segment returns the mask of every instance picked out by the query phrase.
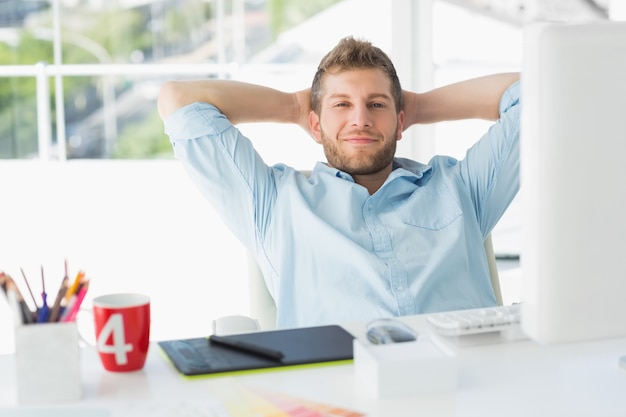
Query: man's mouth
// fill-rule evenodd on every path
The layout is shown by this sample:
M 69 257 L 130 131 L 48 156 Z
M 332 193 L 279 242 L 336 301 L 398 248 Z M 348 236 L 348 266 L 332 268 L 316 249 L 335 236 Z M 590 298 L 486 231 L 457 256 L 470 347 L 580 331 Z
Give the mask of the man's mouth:
M 358 145 L 364 145 L 372 143 L 377 141 L 377 138 L 365 135 L 353 134 L 351 135 L 347 135 L 342 138 L 343 141 L 353 144 Z

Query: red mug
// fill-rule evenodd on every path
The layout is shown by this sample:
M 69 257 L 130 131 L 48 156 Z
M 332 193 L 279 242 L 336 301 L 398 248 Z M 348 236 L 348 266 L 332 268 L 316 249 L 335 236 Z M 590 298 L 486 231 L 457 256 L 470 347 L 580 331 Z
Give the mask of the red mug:
M 148 296 L 142 294 L 128 293 L 119 293 L 99 296 L 93 299 L 93 308 L 96 336 L 96 347 L 102 363 L 106 370 L 117 372 L 135 371 L 143 368 L 148 353 L 150 332 L 150 300 Z

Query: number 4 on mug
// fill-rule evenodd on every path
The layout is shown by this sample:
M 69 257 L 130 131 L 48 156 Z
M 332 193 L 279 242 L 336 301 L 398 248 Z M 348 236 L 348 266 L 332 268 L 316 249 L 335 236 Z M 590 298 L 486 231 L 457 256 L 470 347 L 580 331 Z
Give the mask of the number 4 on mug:
M 93 307 L 96 336 L 96 347 L 103 366 L 107 370 L 117 372 L 128 372 L 142 369 L 146 360 L 149 346 L 150 324 L 150 297 L 137 293 L 114 293 L 98 296 L 93 299 Z
M 97 340 L 97 348 L 99 352 L 104 353 L 114 354 L 117 365 L 124 365 L 128 363 L 128 358 L 127 354 L 133 350 L 133 345 L 126 342 L 124 328 L 123 318 L 122 314 L 116 313 L 110 316 L 105 324 L 102 328 Z M 110 338 L 111 343 L 107 344 Z

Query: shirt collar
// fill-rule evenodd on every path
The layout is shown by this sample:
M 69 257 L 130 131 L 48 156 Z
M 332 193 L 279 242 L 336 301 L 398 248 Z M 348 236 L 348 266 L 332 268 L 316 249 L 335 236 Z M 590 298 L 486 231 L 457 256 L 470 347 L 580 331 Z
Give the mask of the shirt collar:
M 406 178 L 411 181 L 414 181 L 417 185 L 421 185 L 429 179 L 432 174 L 432 165 L 424 164 L 405 158 L 394 158 L 393 163 L 393 169 L 389 177 L 386 182 L 392 181 L 397 178 Z M 327 163 L 317 162 L 312 173 L 312 177 L 322 172 L 329 173 L 329 174 L 348 181 L 355 182 L 350 174 L 329 166 Z

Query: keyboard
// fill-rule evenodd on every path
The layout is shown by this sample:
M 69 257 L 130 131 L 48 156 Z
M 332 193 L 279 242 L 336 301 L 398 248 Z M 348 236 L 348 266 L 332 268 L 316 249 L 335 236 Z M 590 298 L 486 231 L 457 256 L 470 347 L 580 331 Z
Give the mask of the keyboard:
M 444 312 L 429 314 L 426 321 L 434 328 L 437 333 L 447 336 L 460 336 L 511 330 L 520 326 L 521 310 L 521 304 L 514 304 L 512 305 Z

